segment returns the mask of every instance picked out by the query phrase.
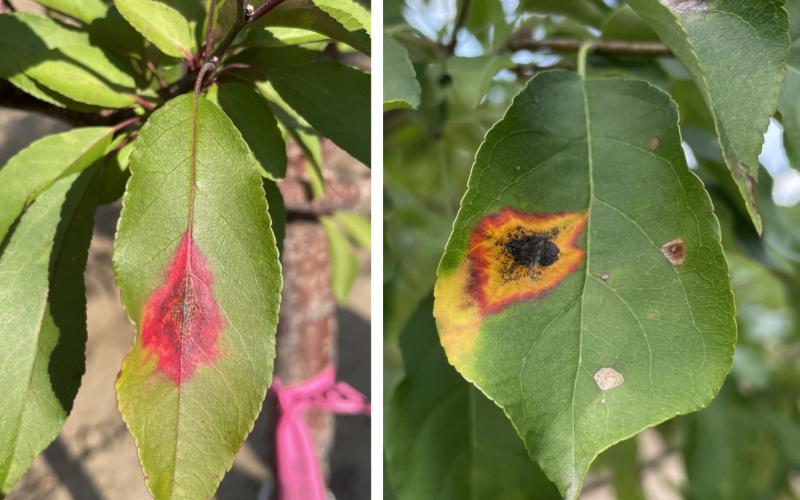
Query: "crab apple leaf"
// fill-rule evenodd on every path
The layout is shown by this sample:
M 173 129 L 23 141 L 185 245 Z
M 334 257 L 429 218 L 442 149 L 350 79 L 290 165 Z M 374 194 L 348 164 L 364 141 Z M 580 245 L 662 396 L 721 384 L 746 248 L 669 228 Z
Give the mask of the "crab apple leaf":
M 322 61 L 294 66 L 283 67 L 270 72 L 269 79 L 282 99 L 306 120 L 312 127 L 331 140 L 358 160 L 366 165 L 370 165 L 370 76 L 366 73 L 333 61 Z
M 194 30 L 190 22 L 180 10 L 164 2 L 157 0 L 115 0 L 114 2 L 120 13 L 134 28 L 166 55 L 180 58 L 191 59 L 196 49 Z
M 368 11 L 354 0 L 286 0 L 265 15 L 254 22 L 248 24 L 248 27 L 277 27 L 298 28 L 319 33 L 342 42 L 363 53 L 369 55 L 370 51 L 370 15 Z
M 390 478 L 400 499 L 429 500 L 460 500 L 521 499 L 553 500 L 561 498 L 553 484 L 549 482 L 537 465 L 531 461 L 513 428 L 500 409 L 460 376 L 448 363 L 437 337 L 432 312 L 432 297 L 422 301 L 404 329 L 400 340 L 407 374 L 394 393 L 386 411 L 386 451 Z
M 285 176 L 287 161 L 285 141 L 278 127 L 278 123 L 265 97 L 254 86 L 236 82 L 227 82 L 211 88 L 208 97 L 228 115 L 242 134 L 259 163 L 259 170 L 262 176 L 275 180 L 280 180 Z
M 106 16 L 109 8 L 107 3 L 102 0 L 37 0 L 37 3 L 50 9 L 60 12 L 80 21 L 87 24 Z
M 416 108 L 420 105 L 421 93 L 421 88 L 407 50 L 400 42 L 390 35 L 384 35 L 384 86 L 383 107 L 384 111 L 400 108 Z
M 213 48 L 217 48 L 218 46 L 238 23 L 244 20 L 245 15 L 243 2 L 234 0 L 213 0 L 214 6 L 214 15 L 212 19 L 211 33 L 212 33 Z M 208 27 L 204 24 L 202 27 L 202 40 L 206 40 Z M 206 12 L 210 12 L 212 0 L 206 0 Z
M 25 74 L 46 87 L 75 101 L 91 105 L 112 108 L 122 108 L 134 104 L 135 80 L 131 75 L 120 67 L 119 61 L 115 61 L 110 54 L 96 47 L 87 45 L 69 45 L 43 53 L 43 60 L 25 69 Z
M 698 178 L 687 167 L 681 146 L 676 108 L 667 95 L 644 82 L 618 79 L 586 80 L 573 73 L 558 71 L 539 74 L 514 100 L 506 115 L 491 129 L 477 154 L 466 193 L 438 271 L 434 311 L 441 340 L 450 362 L 466 378 L 504 409 L 535 459 L 568 499 L 577 499 L 588 467 L 602 450 L 670 417 L 700 409 L 714 397 L 731 367 L 736 333 L 733 299 L 717 221 L 708 196 Z
M 0 492 L 8 492 L 30 466 L 34 459 L 58 434 L 71 409 L 85 366 L 84 348 L 86 340 L 86 307 L 83 274 L 92 230 L 96 199 L 92 168 L 80 173 L 71 174 L 57 181 L 27 209 L 4 244 L 0 260 L 0 356 L 0 375 L 3 380 L 3 403 L 0 407 Z
M 74 130 L 48 136 L 36 141 L 10 159 L 0 170 L 0 242 L 4 239 L 10 228 L 27 206 L 35 200 L 37 196 L 62 178 L 84 170 L 107 152 L 111 140 L 113 129 L 104 127 L 75 128 Z
M 24 73 L 25 69 L 43 60 L 47 51 L 63 46 L 78 44 L 88 45 L 89 39 L 85 34 L 65 27 L 46 17 L 28 13 L 0 14 L 0 47 L 0 77 L 6 78 L 17 88 L 39 99 L 59 107 L 65 107 L 82 111 L 92 111 L 93 108 L 65 97 L 36 82 Z
M 267 203 L 256 161 L 235 126 L 221 110 L 205 98 L 185 94 L 168 102 L 151 116 L 135 142 L 130 160 L 130 173 L 113 252 L 115 275 L 123 303 L 138 330 L 134 345 L 124 361 L 116 386 L 120 411 L 136 443 L 148 486 L 156 499 L 203 498 L 211 497 L 253 424 L 270 383 L 274 357 L 274 340 L 282 279 Z
M 756 2 L 745 0 L 630 0 L 629 4 L 669 47 L 690 72 L 714 118 L 718 139 L 727 165 L 746 204 L 747 210 L 756 229 L 760 234 L 762 227 L 755 194 L 759 164 L 758 159 L 769 118 L 774 114 L 785 73 L 785 64 L 789 42 L 787 14 L 782 0 L 767 0 Z
M 89 111 L 86 105 L 113 107 L 126 107 L 134 102 L 132 94 L 135 83 L 126 64 L 101 49 L 90 45 L 88 35 L 65 27 L 48 18 L 26 13 L 0 15 L 0 74 L 21 89 L 38 98 L 57 105 L 77 108 L 81 111 Z M 74 107 L 74 102 L 84 104 Z

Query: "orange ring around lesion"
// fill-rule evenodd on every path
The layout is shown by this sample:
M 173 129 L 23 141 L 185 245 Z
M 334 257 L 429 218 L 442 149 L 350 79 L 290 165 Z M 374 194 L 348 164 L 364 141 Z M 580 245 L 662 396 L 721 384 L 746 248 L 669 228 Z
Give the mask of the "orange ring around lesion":
M 571 273 L 579 269 L 585 257 L 585 251 L 578 244 L 587 222 L 587 212 L 563 212 L 543 215 L 523 213 L 511 208 L 507 208 L 498 213 L 486 216 L 477 224 L 470 237 L 468 258 L 471 278 L 466 291 L 472 296 L 483 315 L 498 313 L 517 301 L 533 299 L 556 287 Z
M 579 269 L 585 257 L 585 250 L 578 246 L 587 222 L 587 212 L 564 212 L 549 214 L 527 214 L 511 208 L 506 208 L 497 213 L 485 216 L 477 223 L 470 236 L 466 256 L 457 269 L 440 277 L 436 284 L 434 311 L 441 340 L 449 359 L 465 376 L 469 377 L 471 352 L 483 319 L 488 315 L 497 314 L 516 302 L 535 299 L 557 286 L 571 273 Z

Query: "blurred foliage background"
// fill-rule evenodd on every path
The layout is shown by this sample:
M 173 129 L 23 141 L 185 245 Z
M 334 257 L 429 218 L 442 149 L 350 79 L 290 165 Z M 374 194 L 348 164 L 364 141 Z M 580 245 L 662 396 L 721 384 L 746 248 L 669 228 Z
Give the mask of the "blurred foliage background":
M 682 135 L 688 163 L 706 184 L 719 217 L 736 300 L 739 337 L 733 370 L 720 394 L 706 410 L 677 418 L 605 452 L 595 464 L 585 485 L 583 498 L 800 499 L 800 224 L 800 129 L 797 111 L 800 95 L 800 0 L 788 0 L 792 45 L 779 107 L 765 135 L 757 196 L 765 227 L 763 238 L 756 235 L 721 156 L 712 119 L 695 84 L 680 63 L 666 53 L 593 53 L 589 60 L 589 76 L 621 76 L 645 80 L 667 92 L 679 104 Z M 388 88 L 407 54 L 420 88 L 401 89 L 415 101 L 410 108 L 394 102 L 385 104 L 384 130 L 384 254 L 385 388 L 388 421 L 392 421 L 393 401 L 408 395 L 409 378 L 395 394 L 406 370 L 424 356 L 430 370 L 423 381 L 431 392 L 475 391 L 446 364 L 430 316 L 430 297 L 438 263 L 466 185 L 472 160 L 487 130 L 501 117 L 511 100 L 533 74 L 552 68 L 575 69 L 579 43 L 590 38 L 636 43 L 660 41 L 622 0 L 385 0 L 386 63 L 385 80 Z M 412 439 L 421 446 L 425 435 L 389 426 L 386 432 L 388 455 L 386 497 L 404 497 L 409 466 L 391 458 Z M 503 489 L 490 490 L 472 483 L 473 498 L 552 498 L 554 490 L 543 486 L 530 495 L 504 496 Z M 456 460 L 455 445 L 445 438 L 430 446 L 424 460 Z M 491 425 L 475 425 L 469 432 L 484 432 L 488 442 L 507 424 L 495 418 Z M 424 334 L 433 339 L 425 350 L 417 345 Z M 535 463 L 527 463 L 531 476 L 542 477 Z M 505 475 L 483 479 L 499 484 L 509 480 Z M 510 470 L 524 473 L 517 461 Z

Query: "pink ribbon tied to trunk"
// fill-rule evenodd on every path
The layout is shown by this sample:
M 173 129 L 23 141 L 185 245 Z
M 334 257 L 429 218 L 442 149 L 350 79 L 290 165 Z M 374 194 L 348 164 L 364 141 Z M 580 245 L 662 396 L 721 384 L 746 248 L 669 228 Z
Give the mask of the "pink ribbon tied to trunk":
M 335 381 L 335 366 L 331 364 L 314 377 L 299 385 L 286 386 L 276 377 L 271 388 L 277 397 L 281 413 L 276 429 L 276 455 L 280 500 L 327 500 L 327 488 L 311 437 L 303 416 L 307 409 L 319 409 L 341 414 L 370 414 L 370 406 L 363 395 L 346 383 Z

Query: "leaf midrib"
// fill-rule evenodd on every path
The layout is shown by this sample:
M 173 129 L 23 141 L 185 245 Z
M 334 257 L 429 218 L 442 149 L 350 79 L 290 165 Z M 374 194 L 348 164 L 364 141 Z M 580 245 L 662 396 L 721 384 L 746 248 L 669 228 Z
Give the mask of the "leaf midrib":
M 199 120 L 199 94 L 195 93 L 193 98 L 190 164 L 190 177 L 189 208 L 186 234 L 188 247 L 184 272 L 183 289 L 183 301 L 185 301 L 186 289 L 189 285 L 192 267 L 191 259 L 193 240 L 193 223 L 196 194 L 197 152 L 198 133 L 200 125 Z M 177 456 L 179 441 L 181 417 L 182 385 L 177 385 L 177 391 L 175 435 L 170 480 L 170 497 L 172 499 L 176 480 Z M 182 384 L 183 370 L 183 342 L 180 342 L 180 353 L 178 357 L 178 373 Z M 181 321 L 181 327 L 185 328 L 185 322 Z
M 573 384 L 573 391 L 571 401 L 572 436 L 572 466 L 570 482 L 571 493 L 573 497 L 577 497 L 580 481 L 576 481 L 576 435 L 575 406 L 578 378 L 582 365 L 584 310 L 584 302 L 589 279 L 591 252 L 591 226 L 594 197 L 592 129 L 588 96 L 587 81 L 586 77 L 581 76 L 581 81 L 585 120 L 587 151 L 587 160 L 589 171 L 589 196 L 587 212 L 586 235 L 586 260 L 584 274 L 584 281 L 580 299 L 580 324 L 578 334 L 579 343 L 578 348 L 578 357 Z

